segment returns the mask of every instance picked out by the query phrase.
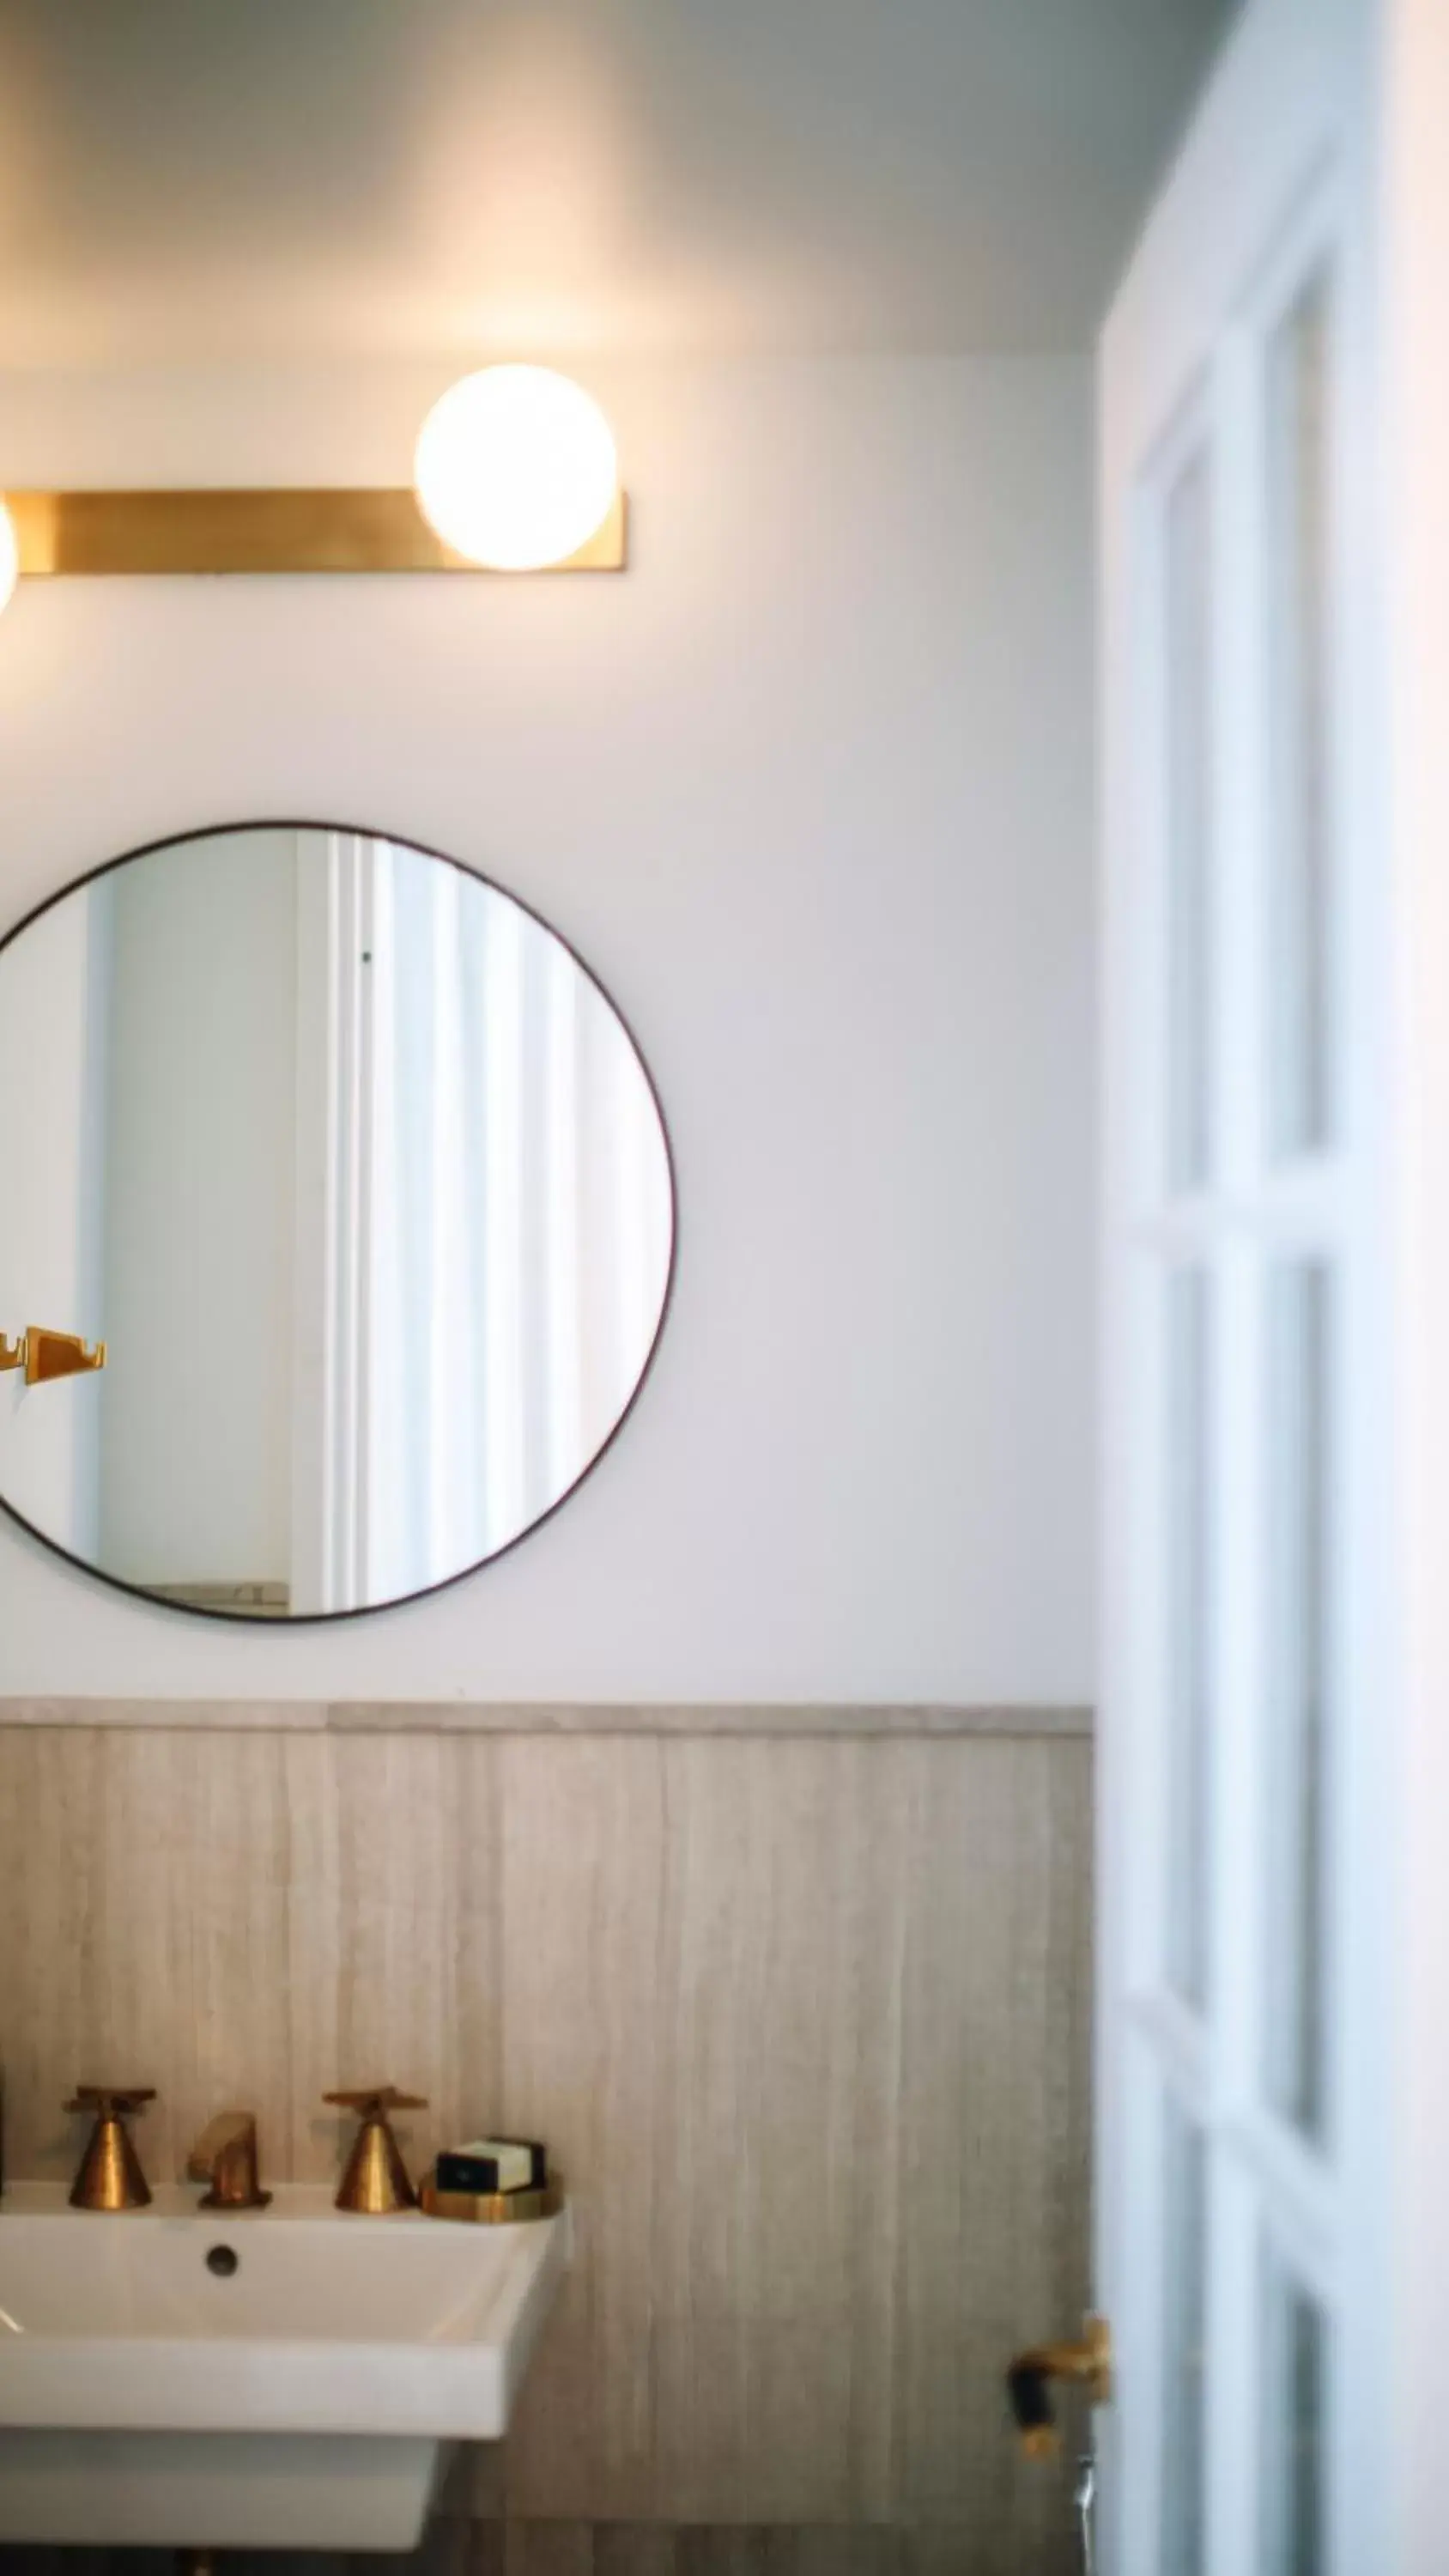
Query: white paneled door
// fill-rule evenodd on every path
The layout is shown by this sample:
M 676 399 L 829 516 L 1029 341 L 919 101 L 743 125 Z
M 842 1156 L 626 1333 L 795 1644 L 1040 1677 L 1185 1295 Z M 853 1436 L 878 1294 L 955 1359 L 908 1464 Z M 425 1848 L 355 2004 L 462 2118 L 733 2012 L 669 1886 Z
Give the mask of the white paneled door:
M 1114 2329 L 1117 2397 L 1098 2421 L 1106 2576 L 1440 2576 L 1449 2569 L 1449 2431 L 1434 2526 L 1429 2461 L 1415 2453 L 1438 2253 L 1412 2214 L 1443 2098 L 1419 2079 L 1435 1980 L 1449 2057 L 1449 1946 L 1433 1950 L 1449 1865 L 1445 1772 L 1422 1772 L 1434 1605 L 1415 1607 L 1413 1565 L 1432 1567 L 1434 1498 L 1449 1589 L 1449 1415 L 1424 1438 L 1437 1346 L 1417 1377 L 1413 1316 L 1429 1314 L 1436 1236 L 1422 1222 L 1435 1151 L 1449 1197 L 1449 1098 L 1434 1019 L 1447 970 L 1424 958 L 1446 906 L 1429 895 L 1440 742 L 1449 734 L 1449 654 L 1433 677 L 1431 404 L 1449 334 L 1449 133 L 1439 118 L 1437 196 L 1427 90 L 1449 108 L 1449 0 L 1247 0 L 1108 321 L 1102 355 L 1107 981 L 1105 1664 L 1101 1748 L 1099 2301 Z M 1422 1801 L 1439 1797 L 1438 1847 Z

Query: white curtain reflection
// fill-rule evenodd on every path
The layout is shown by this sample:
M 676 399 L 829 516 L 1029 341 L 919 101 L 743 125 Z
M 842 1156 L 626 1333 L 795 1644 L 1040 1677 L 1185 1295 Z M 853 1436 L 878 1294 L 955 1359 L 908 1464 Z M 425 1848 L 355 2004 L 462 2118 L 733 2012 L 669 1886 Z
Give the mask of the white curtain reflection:
M 367 1293 L 363 1598 L 380 1599 L 419 1589 L 507 1544 L 569 1489 L 627 1404 L 656 1325 L 668 1263 L 668 1183 L 657 1110 L 622 1024 L 562 945 L 512 902 L 459 871 L 395 844 L 370 847 L 370 1081 Z

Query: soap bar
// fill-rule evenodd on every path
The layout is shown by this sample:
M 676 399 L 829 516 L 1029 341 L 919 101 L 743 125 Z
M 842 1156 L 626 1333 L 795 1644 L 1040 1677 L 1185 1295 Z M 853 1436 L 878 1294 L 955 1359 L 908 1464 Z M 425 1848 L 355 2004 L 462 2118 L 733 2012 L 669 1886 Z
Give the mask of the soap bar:
M 541 2142 L 483 2138 L 437 2154 L 436 2177 L 438 2190 L 492 2194 L 542 2187 L 547 2178 L 546 2150 Z

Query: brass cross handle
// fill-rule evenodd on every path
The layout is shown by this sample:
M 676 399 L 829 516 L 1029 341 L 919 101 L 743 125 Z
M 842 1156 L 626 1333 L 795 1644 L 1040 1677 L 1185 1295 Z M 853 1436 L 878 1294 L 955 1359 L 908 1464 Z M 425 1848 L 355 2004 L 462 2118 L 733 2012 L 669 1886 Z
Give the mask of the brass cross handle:
M 156 2098 L 155 2088 L 139 2086 L 119 2087 L 79 2084 L 65 2110 L 93 2114 L 93 2126 L 69 2196 L 71 2206 L 92 2211 L 116 2212 L 147 2206 L 152 2196 L 125 2125 L 125 2118 Z
M 416 2195 L 389 2123 L 390 2112 L 428 2107 L 425 2098 L 407 2094 L 388 2084 L 376 2087 L 330 2091 L 323 2098 L 329 2104 L 359 2113 L 361 2126 L 336 2195 L 336 2206 L 357 2213 L 384 2216 L 415 2205 Z
M 1019 2354 L 1009 2366 L 1006 2376 L 1012 2412 L 1026 2458 L 1040 2461 L 1052 2457 L 1060 2446 L 1052 2410 L 1049 2384 L 1054 2379 L 1066 2380 L 1083 2387 L 1092 2406 L 1108 2405 L 1112 2394 L 1112 2344 L 1110 2328 L 1105 2318 L 1088 2317 L 1081 2342 L 1044 2345 Z
M 103 2116 L 130 2116 L 156 2098 L 156 2088 L 139 2086 L 118 2087 L 83 2084 L 77 2086 L 73 2098 L 63 2106 L 68 2114 L 91 2111 Z
M 322 2097 L 328 2105 L 351 2109 L 366 2117 L 389 2113 L 396 2110 L 428 2108 L 426 2098 L 405 2093 L 389 2084 L 375 2087 L 330 2091 Z

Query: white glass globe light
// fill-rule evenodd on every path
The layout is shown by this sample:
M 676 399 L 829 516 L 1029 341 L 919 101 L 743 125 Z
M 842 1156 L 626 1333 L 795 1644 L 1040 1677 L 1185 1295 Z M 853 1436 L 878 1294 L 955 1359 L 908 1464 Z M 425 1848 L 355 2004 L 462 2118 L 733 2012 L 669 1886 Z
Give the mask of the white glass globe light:
M 18 544 L 12 518 L 2 499 L 0 499 L 0 612 L 8 604 L 16 586 L 19 570 Z
M 551 369 L 510 363 L 488 367 L 453 384 L 424 420 L 415 451 L 415 487 L 422 512 L 445 543 L 474 562 L 502 570 L 536 569 L 568 559 L 597 531 L 614 500 L 618 476 L 615 440 L 601 408 L 581 387 Z

